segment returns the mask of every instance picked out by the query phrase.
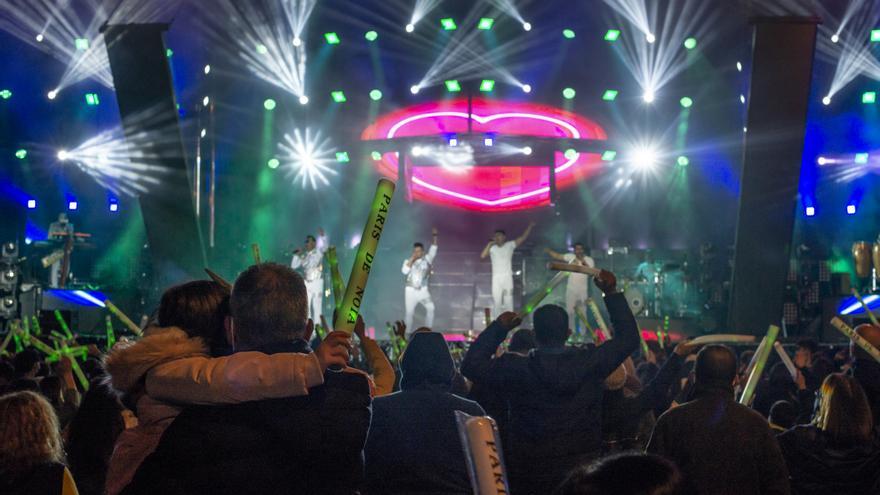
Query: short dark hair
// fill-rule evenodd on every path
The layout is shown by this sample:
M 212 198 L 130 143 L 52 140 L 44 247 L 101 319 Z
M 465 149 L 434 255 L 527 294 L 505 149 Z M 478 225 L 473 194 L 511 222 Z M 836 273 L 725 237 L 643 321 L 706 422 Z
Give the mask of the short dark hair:
M 316 238 L 312 235 L 307 235 L 306 237 L 306 241 L 309 241 L 316 242 Z
M 797 408 L 791 403 L 785 400 L 779 400 L 772 405 L 770 409 L 768 418 L 769 422 L 782 428 L 788 429 L 794 426 L 797 418 Z
M 534 330 L 536 342 L 541 345 L 560 345 L 564 344 L 568 336 L 568 315 L 565 309 L 557 305 L 549 304 L 541 307 L 536 310 L 533 317 Z
M 682 474 L 672 462 L 656 455 L 636 452 L 625 452 L 600 459 L 591 465 L 579 467 L 572 471 L 564 482 L 555 490 L 555 495 L 634 495 L 638 494 L 655 495 L 679 495 L 685 493 L 685 484 Z M 634 477 L 632 473 L 639 473 Z
M 819 351 L 819 345 L 817 341 L 813 338 L 809 337 L 805 337 L 798 340 L 797 345 L 800 348 L 804 348 L 808 350 L 812 354 L 813 354 Z
M 585 247 L 584 243 L 580 242 L 575 242 L 573 245 L 573 247 L 581 246 L 582 248 L 586 248 Z
M 495 231 L 496 235 L 498 233 L 502 234 L 506 236 L 506 231 L 503 229 L 496 229 Z
M 511 338 L 508 347 L 508 351 L 520 353 L 527 352 L 536 347 L 536 339 L 534 330 L 526 328 L 521 328 L 514 333 Z
M 735 354 L 729 347 L 722 345 L 708 345 L 701 350 L 697 355 L 696 362 L 694 368 L 695 372 L 696 384 L 703 386 L 720 386 L 724 387 L 731 386 L 737 371 L 737 359 Z
M 417 248 L 416 247 L 424 249 L 424 245 L 420 242 L 416 242 L 413 244 L 413 248 Z
M 20 376 L 30 372 L 33 370 L 34 366 L 42 360 L 40 355 L 34 348 L 25 348 L 14 356 L 13 361 L 13 365 L 16 375 Z
M 305 330 L 308 312 L 306 287 L 302 277 L 289 267 L 275 263 L 268 262 L 252 266 L 239 275 L 234 284 L 230 298 L 230 310 L 235 326 L 236 341 L 240 348 L 253 349 L 269 344 L 294 340 L 302 337 Z
M 161 298 L 157 314 L 157 324 L 162 327 L 178 327 L 191 337 L 201 337 L 211 349 L 218 349 L 224 347 L 225 339 L 224 321 L 229 312 L 229 292 L 214 281 L 198 280 L 174 286 L 164 292 Z

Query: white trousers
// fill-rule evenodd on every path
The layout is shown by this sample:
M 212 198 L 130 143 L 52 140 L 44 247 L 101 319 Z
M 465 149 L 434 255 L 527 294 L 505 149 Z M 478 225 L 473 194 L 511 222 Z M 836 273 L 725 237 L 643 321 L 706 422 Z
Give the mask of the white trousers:
M 430 294 L 428 287 L 422 287 L 418 289 L 409 286 L 405 286 L 405 323 L 409 334 L 416 329 L 413 326 L 413 318 L 416 307 L 420 304 L 424 306 L 426 313 L 425 326 L 432 329 L 434 316 L 435 307 Z
M 569 328 L 573 331 L 576 327 L 577 316 L 575 312 L 576 306 L 580 303 L 584 309 L 585 313 L 588 311 L 587 306 L 587 291 L 567 288 L 566 291 L 566 311 L 568 312 L 569 320 Z
M 319 278 L 313 281 L 306 281 L 305 283 L 307 292 L 309 312 L 309 316 L 316 324 L 320 324 L 320 319 L 323 309 L 323 301 L 324 283 L 323 278 Z
M 512 274 L 505 274 L 503 275 L 492 275 L 492 294 L 494 307 L 493 312 L 494 318 L 506 311 L 513 311 L 513 279 Z

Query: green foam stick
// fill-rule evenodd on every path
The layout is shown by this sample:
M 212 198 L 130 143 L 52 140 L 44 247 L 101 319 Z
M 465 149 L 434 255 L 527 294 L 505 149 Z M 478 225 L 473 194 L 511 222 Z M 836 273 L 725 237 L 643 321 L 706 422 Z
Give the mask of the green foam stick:
M 853 288 L 851 290 L 853 295 L 855 296 L 867 314 L 871 321 L 874 326 L 880 326 L 880 323 L 877 318 L 863 299 L 861 295 L 857 289 Z
M 104 301 L 106 308 L 112 312 L 128 329 L 138 336 L 142 336 L 142 332 L 140 328 L 126 315 L 108 299 Z
M 39 339 L 33 338 L 35 339 L 31 339 L 31 345 L 35 348 L 49 356 L 56 354 L 56 350 L 50 347 Z
M 378 243 L 384 229 L 395 188 L 394 182 L 383 178 L 378 181 L 373 201 L 364 229 L 344 294 L 343 299 L 333 326 L 336 331 L 343 331 L 351 335 L 360 312 L 360 308 L 363 301 L 369 275 L 377 253 Z
M 31 334 L 30 329 L 29 320 L 27 317 L 23 317 L 21 321 L 21 327 L 25 336 L 26 340 L 30 338 Z
M 32 326 L 32 330 L 34 335 L 41 336 L 42 332 L 39 320 L 37 316 L 33 315 L 31 318 Z
M 55 317 L 64 333 L 67 339 L 73 339 L 73 335 L 70 330 L 67 323 L 61 314 L 60 310 L 55 309 L 54 312 Z
M 255 243 L 252 243 L 251 245 L 253 260 L 254 260 L 254 264 L 261 264 L 261 254 L 259 244 Z
M 13 335 L 13 339 L 15 346 L 15 350 L 16 354 L 21 353 L 24 349 L 20 335 L 20 330 L 19 326 L 17 322 L 13 322 L 13 326 L 11 327 L 11 331 Z
M 106 344 L 106 349 L 109 351 L 115 345 L 116 341 L 115 333 L 113 328 L 112 319 L 109 314 L 105 316 Z
M 610 333 L 607 325 L 604 320 L 598 307 L 595 302 L 592 298 L 588 298 L 587 303 L 592 313 L 604 335 L 602 335 L 606 338 L 611 338 L 611 333 Z
M 553 290 L 557 286 L 568 277 L 570 272 L 558 272 L 540 289 L 532 295 L 518 313 L 519 318 L 523 318 L 534 311 L 543 299 L 547 297 Z
M 590 334 L 594 344 L 598 345 L 600 342 L 597 334 L 592 326 L 589 322 L 581 304 L 575 307 L 575 312 L 578 317 L 585 328 Z
M 9 344 L 15 332 L 13 327 L 10 326 L 10 327 L 0 346 L 0 354 L 1 354 L 6 351 L 5 350 Z
M 755 364 L 748 378 L 742 394 L 740 398 L 739 403 L 743 405 L 750 405 L 757 387 L 762 375 L 768 359 L 772 351 L 774 342 L 776 341 L 780 328 L 775 325 L 771 325 L 768 330 L 766 337 L 759 346 L 756 352 L 756 357 Z
M 856 332 L 838 317 L 833 317 L 830 322 L 836 329 L 848 337 L 857 345 L 879 362 L 880 362 L 880 351 L 868 341 Z
M 342 302 L 345 289 L 345 285 L 339 270 L 337 253 L 335 246 L 329 246 L 326 252 L 327 261 L 330 268 L 333 295 L 334 299 L 334 307 L 338 310 Z

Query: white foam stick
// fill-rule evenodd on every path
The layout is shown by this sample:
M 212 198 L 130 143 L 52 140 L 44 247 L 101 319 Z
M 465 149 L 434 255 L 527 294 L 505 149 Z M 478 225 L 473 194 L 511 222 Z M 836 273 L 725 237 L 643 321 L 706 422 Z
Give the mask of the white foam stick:
M 755 351 L 745 371 L 745 375 L 750 375 L 753 369 L 757 359 L 758 355 L 758 350 L 761 349 L 765 342 L 766 338 L 767 337 L 763 337 Z
M 487 416 L 471 416 L 456 410 L 456 420 L 465 455 L 474 495 L 483 495 L 508 494 L 509 490 L 497 427 L 494 420 Z
M 595 302 L 592 298 L 588 298 L 587 303 L 596 321 L 604 335 L 606 339 L 611 339 L 611 334 L 600 312 L 598 307 Z
M 785 350 L 780 342 L 776 341 L 773 345 L 775 350 L 779 356 L 781 360 L 786 367 L 793 380 L 797 380 L 797 369 L 792 361 L 790 357 Z
M 569 272 L 574 272 L 584 274 L 594 277 L 600 275 L 601 269 L 590 267 L 583 265 L 571 264 L 560 262 L 551 262 L 547 265 L 551 270 Z
M 866 303 L 859 292 L 856 288 L 852 288 L 851 291 L 852 293 L 857 299 L 870 319 L 873 325 L 880 326 L 880 323 L 870 308 Z
M 878 349 L 856 332 L 838 317 L 833 317 L 830 322 L 835 328 L 848 337 L 857 345 L 879 362 L 880 362 L 880 349 Z
M 694 338 L 690 343 L 692 345 L 703 345 L 721 343 L 752 343 L 756 341 L 756 337 L 752 335 L 726 334 L 716 334 L 712 335 L 705 335 Z

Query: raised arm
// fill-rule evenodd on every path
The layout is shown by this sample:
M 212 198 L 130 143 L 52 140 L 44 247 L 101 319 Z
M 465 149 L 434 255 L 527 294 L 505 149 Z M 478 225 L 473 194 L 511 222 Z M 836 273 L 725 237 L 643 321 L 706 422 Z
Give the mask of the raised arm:
M 501 315 L 484 330 L 471 345 L 464 357 L 461 367 L 461 373 L 467 378 L 476 383 L 485 384 L 489 386 L 502 386 L 505 378 L 497 372 L 493 372 L 493 358 L 499 345 L 503 342 L 509 331 L 519 325 L 521 321 L 514 312 L 506 312 Z
M 517 248 L 526 241 L 535 225 L 535 222 L 530 222 L 528 226 L 521 236 L 517 237 L 515 241 Z
M 300 251 L 301 250 L 296 250 L 293 255 L 291 261 L 291 265 L 290 265 L 292 269 L 296 269 L 302 266 L 303 262 L 303 256 L 301 256 Z
M 480 255 L 480 259 L 484 259 L 489 256 L 490 249 L 493 243 L 493 241 L 489 241 L 487 245 L 484 248 Z
M 353 331 L 358 337 L 372 373 L 372 377 L 374 384 L 374 398 L 392 393 L 396 378 L 393 366 L 375 340 L 374 340 L 365 335 L 365 325 L 360 317 Z
M 617 291 L 615 278 L 613 274 L 603 270 L 595 280 L 596 285 L 603 291 L 605 303 L 609 313 L 615 337 L 596 348 L 589 358 L 588 368 L 598 376 L 605 377 L 617 368 L 632 353 L 639 347 L 638 325 L 623 294 Z
M 327 236 L 325 232 L 322 228 L 318 228 L 318 235 L 316 241 L 316 248 L 319 252 L 323 254 L 327 249 L 329 245 Z
M 561 254 L 549 248 L 545 248 L 544 250 L 549 256 L 555 260 L 562 261 L 566 261 L 564 255 Z

